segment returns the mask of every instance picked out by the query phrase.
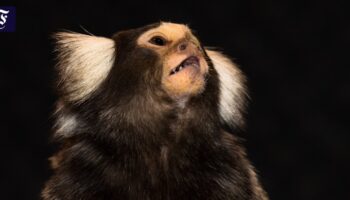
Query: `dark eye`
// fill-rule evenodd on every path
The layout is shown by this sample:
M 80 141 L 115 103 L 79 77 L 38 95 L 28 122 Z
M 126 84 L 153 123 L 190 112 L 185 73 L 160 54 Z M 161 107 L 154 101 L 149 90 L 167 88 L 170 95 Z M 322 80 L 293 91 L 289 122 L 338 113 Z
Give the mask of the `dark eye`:
M 158 46 L 162 46 L 166 45 L 166 41 L 163 37 L 159 36 L 156 36 L 152 37 L 149 41 L 150 43 Z

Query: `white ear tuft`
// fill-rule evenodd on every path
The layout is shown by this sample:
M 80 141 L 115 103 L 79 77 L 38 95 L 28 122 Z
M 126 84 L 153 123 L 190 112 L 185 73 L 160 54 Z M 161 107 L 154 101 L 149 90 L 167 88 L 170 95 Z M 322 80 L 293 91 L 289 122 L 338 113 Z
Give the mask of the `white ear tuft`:
M 215 69 L 217 71 L 220 83 L 219 84 L 220 89 L 219 106 L 219 110 L 222 121 L 226 123 L 230 126 L 240 126 L 244 125 L 244 120 L 242 114 L 245 108 L 246 99 L 247 95 L 245 89 L 245 78 L 242 73 L 238 68 L 229 58 L 222 54 L 222 53 L 210 50 L 205 50 L 212 61 Z
M 115 44 L 113 40 L 108 38 L 86 35 L 85 34 L 61 32 L 55 35 L 55 39 L 57 40 L 58 61 L 59 81 L 59 89 L 62 90 L 65 98 L 70 101 L 79 102 L 85 98 L 98 87 L 107 76 L 114 62 L 115 56 Z

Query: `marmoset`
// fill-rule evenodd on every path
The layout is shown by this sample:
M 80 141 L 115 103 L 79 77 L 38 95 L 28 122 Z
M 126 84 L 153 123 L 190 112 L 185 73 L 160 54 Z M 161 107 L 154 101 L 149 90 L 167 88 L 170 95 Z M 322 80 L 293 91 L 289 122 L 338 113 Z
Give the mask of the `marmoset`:
M 267 194 L 263 189 L 239 139 L 233 130 L 239 130 L 244 123 L 243 115 L 247 99 L 244 76 L 237 66 L 226 56 L 219 52 L 204 47 L 187 25 L 161 22 L 138 28 L 119 32 L 108 38 L 69 32 L 62 32 L 55 34 L 56 43 L 58 80 L 57 89 L 59 97 L 55 114 L 54 139 L 60 144 L 60 150 L 50 158 L 54 174 L 47 182 L 42 192 L 42 199 L 47 200 L 237 200 L 268 200 Z M 226 127 L 230 127 L 230 133 Z

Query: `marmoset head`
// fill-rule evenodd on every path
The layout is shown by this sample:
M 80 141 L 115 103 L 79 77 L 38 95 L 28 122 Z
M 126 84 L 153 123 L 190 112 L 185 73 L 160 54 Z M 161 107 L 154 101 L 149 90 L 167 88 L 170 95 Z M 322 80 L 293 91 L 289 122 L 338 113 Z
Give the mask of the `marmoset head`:
M 58 88 L 60 93 L 62 105 L 66 106 L 66 104 L 77 105 L 87 102 L 93 102 L 95 106 L 95 111 L 99 113 L 111 113 L 106 109 L 119 106 L 124 106 L 124 111 L 114 110 L 113 113 L 119 113 L 119 117 L 128 115 L 120 114 L 126 110 L 132 113 L 131 107 L 142 104 L 139 109 L 143 109 L 145 114 L 149 106 L 159 110 L 165 108 L 155 104 L 166 101 L 177 102 L 186 102 L 193 97 L 199 96 L 208 89 L 208 82 L 213 82 L 212 87 L 218 87 L 210 90 L 214 93 L 204 98 L 217 99 L 217 107 L 222 123 L 238 125 L 242 123 L 241 112 L 244 106 L 245 93 L 244 88 L 244 79 L 240 71 L 229 59 L 219 52 L 206 49 L 194 35 L 187 25 L 161 22 L 134 29 L 119 32 L 109 38 L 66 32 L 56 34 L 57 41 L 59 82 Z M 105 107 L 104 111 L 97 110 Z M 135 118 L 136 114 L 129 118 Z

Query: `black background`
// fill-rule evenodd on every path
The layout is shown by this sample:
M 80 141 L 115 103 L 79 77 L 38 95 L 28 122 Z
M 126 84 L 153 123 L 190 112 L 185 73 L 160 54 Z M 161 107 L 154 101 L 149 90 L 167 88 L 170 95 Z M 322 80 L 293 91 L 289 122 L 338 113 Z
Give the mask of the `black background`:
M 80 25 L 95 35 L 110 36 L 117 31 L 141 26 L 162 20 L 190 24 L 205 45 L 219 47 L 227 54 L 234 58 L 248 77 L 251 100 L 249 109 L 247 129 L 243 135 L 250 158 L 258 170 L 265 187 L 272 199 L 294 200 L 299 199 L 350 199 L 349 181 L 350 157 L 350 130 L 349 126 L 350 78 L 349 52 L 350 36 L 349 20 L 345 13 L 349 12 L 343 1 L 271 1 L 245 0 L 221 2 L 217 0 L 209 2 L 201 1 L 137 2 L 133 0 L 115 1 L 108 2 L 100 0 L 75 2 L 63 1 L 0 1 L 0 6 L 13 5 L 17 7 L 17 29 L 15 33 L 0 33 L 0 156 L 1 162 L 0 199 L 38 199 L 41 188 L 51 173 L 47 159 L 52 153 L 54 148 L 49 142 L 50 128 L 52 124 L 50 117 L 56 97 L 53 88 L 53 45 L 49 35 L 63 29 L 84 32 Z

